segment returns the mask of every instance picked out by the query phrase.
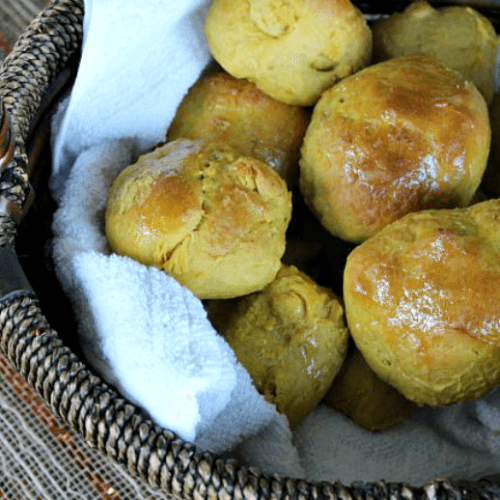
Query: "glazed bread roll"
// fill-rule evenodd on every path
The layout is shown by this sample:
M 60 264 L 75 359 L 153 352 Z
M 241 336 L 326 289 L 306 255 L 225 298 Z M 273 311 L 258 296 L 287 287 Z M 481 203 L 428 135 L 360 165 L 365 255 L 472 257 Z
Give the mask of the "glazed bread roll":
M 371 31 L 359 10 L 348 0 L 214 0 L 208 13 L 205 28 L 209 47 L 213 56 L 224 69 L 237 78 L 245 78 L 255 83 L 260 89 L 274 98 L 289 104 L 312 106 L 325 89 L 369 63 L 371 59 L 372 39 Z
M 443 64 L 458 71 L 467 79 L 474 83 L 482 93 L 488 103 L 490 103 L 494 92 L 496 55 L 498 44 L 498 37 L 493 26 L 489 20 L 474 9 L 464 6 L 450 6 L 437 10 L 424 1 L 418 1 L 409 5 L 403 12 L 395 13 L 389 18 L 379 20 L 373 24 L 373 57 L 376 62 L 405 55 L 422 54 L 433 56 Z
M 325 92 L 315 107 L 302 147 L 300 165 L 300 189 L 306 202 L 332 234 L 347 241 L 358 243 L 370 237 L 383 227 L 407 213 L 429 208 L 464 206 L 470 202 L 480 182 L 486 166 L 491 136 L 487 105 L 476 87 L 463 79 L 454 71 L 443 66 L 430 56 L 405 56 L 371 66 L 344 80 Z
M 285 247 L 285 234 L 291 215 L 291 196 L 284 181 L 272 168 L 256 159 L 241 156 L 228 146 L 200 141 L 178 140 L 164 145 L 140 157 L 136 163 L 128 167 L 117 177 L 110 190 L 105 216 L 105 231 L 111 249 L 118 254 L 127 255 L 140 262 L 163 269 L 200 298 L 226 298 L 247 294 L 261 289 L 275 278 L 280 266 Z
M 233 349 L 238 359 L 250 374 L 256 387 L 268 401 L 276 405 L 278 411 L 286 415 L 292 430 L 314 409 L 324 396 L 344 361 L 347 352 L 348 332 L 345 323 L 343 306 L 339 298 L 328 289 L 317 285 L 313 280 L 293 266 L 282 266 L 275 279 L 261 291 L 232 301 L 210 301 L 206 304 L 209 318 L 217 330 L 222 333 Z
M 481 397 L 500 384 L 500 227 L 500 200 L 490 200 L 466 208 L 431 210 L 410 214 L 386 227 L 353 250 L 347 260 L 344 277 L 344 297 L 348 327 L 357 346 L 368 364 L 380 378 L 399 390 L 404 396 L 418 404 L 443 405 Z
M 243 79 L 237 79 L 224 72 L 217 72 L 202 77 L 188 92 L 180 104 L 167 135 L 168 140 L 184 138 L 223 142 L 233 147 L 243 156 L 253 156 L 273 167 L 287 182 L 290 186 L 298 184 L 298 163 L 303 136 L 309 122 L 309 114 L 304 108 L 285 104 L 270 97 L 258 89 L 253 83 Z
M 366 363 L 358 349 L 353 349 L 347 358 L 326 395 L 324 401 L 326 405 L 342 413 L 352 420 L 355 424 L 363 427 L 371 431 L 381 431 L 397 424 L 407 419 L 419 408 L 386 382 L 382 381 Z

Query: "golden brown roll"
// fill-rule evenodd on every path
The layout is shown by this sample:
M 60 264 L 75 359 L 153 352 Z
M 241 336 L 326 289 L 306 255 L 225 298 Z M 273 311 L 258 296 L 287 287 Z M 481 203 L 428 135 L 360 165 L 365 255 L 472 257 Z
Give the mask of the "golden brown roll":
M 224 72 L 217 72 L 203 77 L 190 89 L 182 101 L 170 126 L 167 137 L 168 141 L 183 138 L 223 142 L 233 147 L 242 155 L 255 157 L 273 167 L 287 182 L 290 186 L 298 184 L 298 163 L 302 141 L 310 118 L 309 114 L 303 107 L 289 105 L 276 100 L 261 91 L 250 81 L 243 79 L 237 79 Z
M 128 167 L 118 176 L 110 190 L 105 217 L 105 231 L 111 249 L 116 253 L 130 256 L 140 262 L 163 269 L 200 298 L 227 298 L 250 293 L 261 289 L 275 278 L 285 247 L 285 234 L 291 215 L 291 196 L 284 181 L 272 168 L 256 159 L 241 156 L 228 146 L 200 141 L 178 140 L 156 148 L 153 152 L 142 155 L 135 164 Z
M 317 405 L 324 396 L 344 361 L 347 350 L 348 332 L 345 324 L 343 304 L 329 289 L 318 286 L 313 280 L 293 266 L 282 266 L 275 279 L 261 291 L 241 298 L 228 301 L 207 301 L 208 315 L 217 330 L 222 333 L 233 349 L 238 359 L 248 371 L 256 387 L 268 401 L 276 405 L 278 411 L 286 415 L 293 430 Z
M 326 405 L 342 413 L 352 419 L 354 423 L 371 431 L 380 431 L 397 424 L 410 417 L 418 408 L 415 404 L 408 400 L 394 388 L 380 379 L 364 360 L 359 350 L 353 349 L 347 358 L 326 395 L 324 401 Z
M 209 10 L 205 27 L 209 47 L 214 57 L 225 70 L 237 78 L 246 78 L 255 83 L 260 89 L 274 98 L 289 104 L 309 106 L 314 104 L 323 90 L 369 63 L 371 59 L 372 38 L 371 31 L 359 10 L 348 0 L 214 0 Z
M 385 381 L 400 391 L 404 396 L 418 404 L 443 405 L 480 397 L 500 384 L 500 209 L 500 200 L 490 200 L 467 208 L 432 210 L 410 214 L 386 227 L 353 250 L 348 258 L 344 276 L 344 297 L 348 327 L 355 342 L 369 366 Z
M 305 136 L 300 159 L 300 189 L 307 203 L 331 233 L 345 240 L 356 243 L 363 241 L 388 224 L 407 213 L 429 208 L 464 206 L 470 202 L 481 180 L 487 161 L 491 135 L 487 105 L 478 90 L 452 70 L 446 68 L 429 56 L 405 56 L 371 66 L 344 80 L 325 92 L 314 109 L 312 119 Z
M 492 98 L 495 80 L 495 65 L 498 42 L 498 37 L 492 24 L 487 18 L 474 9 L 464 6 L 452 6 L 436 9 L 424 1 L 416 1 L 408 6 L 403 12 L 395 13 L 389 18 L 379 20 L 373 24 L 373 57 L 375 62 L 406 55 L 425 54 L 434 57 L 443 64 L 458 71 L 478 87 L 489 104 Z

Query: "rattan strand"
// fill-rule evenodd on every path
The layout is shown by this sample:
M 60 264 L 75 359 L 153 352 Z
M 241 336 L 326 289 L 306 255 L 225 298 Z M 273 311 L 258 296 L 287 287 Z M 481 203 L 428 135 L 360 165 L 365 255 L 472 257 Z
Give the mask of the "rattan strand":
M 263 474 L 256 469 L 243 467 L 234 462 L 200 452 L 191 444 L 178 439 L 174 434 L 155 425 L 87 369 L 63 343 L 57 334 L 48 324 L 35 296 L 26 294 L 3 299 L 0 305 L 0 348 L 23 378 L 37 391 L 56 416 L 76 430 L 91 447 L 96 447 L 110 458 L 126 467 L 130 474 L 175 497 L 185 500 L 203 500 L 211 498 L 257 500 L 263 499 L 404 500 L 498 499 L 499 487 L 486 481 L 469 484 L 434 482 L 423 488 L 383 482 L 346 486 L 339 483 L 315 483 Z M 83 10 L 81 2 L 76 0 L 62 0 L 54 2 L 41 13 L 19 40 L 0 73 L 0 90 L 11 119 L 15 147 L 14 160 L 0 180 L 0 193 L 23 204 L 28 187 L 25 145 L 43 95 L 59 70 L 63 68 L 71 54 L 79 50 Z M 0 234 L 6 234 L 5 244 L 11 244 L 12 220 L 0 220 Z

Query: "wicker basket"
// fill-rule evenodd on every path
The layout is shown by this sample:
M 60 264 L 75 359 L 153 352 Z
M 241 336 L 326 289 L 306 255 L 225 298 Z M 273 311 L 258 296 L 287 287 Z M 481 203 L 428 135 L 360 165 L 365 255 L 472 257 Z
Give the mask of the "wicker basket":
M 48 173 L 48 125 L 43 119 L 63 88 L 70 83 L 77 66 L 82 34 L 83 0 L 56 0 L 44 9 L 19 39 L 0 72 L 0 310 L 0 349 L 20 375 L 41 397 L 54 415 L 80 435 L 87 443 L 124 467 L 130 475 L 176 498 L 201 500 L 206 498 L 291 499 L 393 500 L 402 499 L 498 499 L 500 488 L 489 480 L 479 480 L 475 483 L 440 481 L 417 488 L 404 484 L 383 482 L 344 485 L 339 483 L 317 483 L 265 474 L 256 469 L 197 450 L 195 446 L 179 439 L 171 432 L 160 428 L 142 415 L 140 410 L 125 400 L 80 362 L 77 346 L 72 343 L 76 328 L 69 312 L 69 304 L 61 293 L 43 248 L 50 235 L 50 216 L 54 207 L 45 187 Z M 362 9 L 369 12 L 370 2 L 358 3 Z M 393 10 L 397 2 L 387 2 Z

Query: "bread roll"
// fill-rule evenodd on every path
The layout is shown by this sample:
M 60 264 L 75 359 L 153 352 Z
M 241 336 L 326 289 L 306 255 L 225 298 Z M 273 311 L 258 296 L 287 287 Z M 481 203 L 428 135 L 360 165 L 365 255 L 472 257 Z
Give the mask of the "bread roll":
M 304 108 L 285 104 L 270 97 L 258 89 L 253 83 L 243 79 L 237 79 L 224 72 L 216 72 L 203 77 L 190 89 L 182 101 L 170 126 L 167 137 L 168 141 L 183 138 L 223 142 L 233 147 L 242 155 L 255 157 L 273 167 L 287 182 L 289 186 L 298 185 L 298 163 L 302 141 L 310 118 L 308 113 Z
M 419 408 L 407 399 L 393 387 L 381 380 L 367 364 L 358 349 L 353 349 L 347 358 L 326 395 L 324 401 L 326 405 L 342 413 L 352 420 L 355 424 L 374 432 L 381 431 L 397 424 L 407 419 Z
M 136 163 L 128 167 L 117 177 L 110 191 L 105 216 L 105 231 L 111 249 L 118 254 L 127 255 L 145 264 L 163 269 L 200 298 L 227 298 L 250 293 L 261 289 L 275 278 L 285 247 L 285 234 L 291 215 L 291 196 L 284 181 L 272 168 L 256 159 L 241 156 L 228 146 L 200 141 L 179 140 L 164 145 L 140 157 Z
M 207 305 L 209 317 L 217 330 L 222 333 L 235 352 L 238 359 L 249 372 L 256 387 L 268 401 L 276 405 L 278 411 L 287 415 L 292 430 L 314 409 L 324 396 L 343 363 L 347 351 L 348 333 L 345 323 L 342 303 L 329 289 L 318 286 L 313 280 L 293 266 L 282 266 L 275 279 L 261 291 L 242 298 L 229 301 L 210 301 Z
M 214 0 L 208 12 L 205 27 L 209 47 L 214 57 L 225 70 L 237 78 L 246 78 L 255 83 L 260 89 L 274 98 L 289 104 L 309 106 L 315 103 L 323 90 L 369 63 L 371 58 L 372 38 L 371 31 L 359 10 L 348 0 Z
M 452 70 L 446 68 L 429 56 L 405 56 L 371 66 L 344 80 L 325 92 L 314 109 L 312 119 L 305 136 L 300 159 L 300 189 L 307 203 L 331 233 L 347 241 L 358 243 L 364 241 L 383 227 L 407 213 L 429 208 L 464 206 L 471 201 L 481 180 L 487 161 L 491 135 L 487 105 L 478 90 Z
M 412 3 L 402 12 L 394 13 L 391 17 L 379 20 L 373 24 L 373 56 L 375 62 L 401 56 L 417 54 L 426 54 L 434 57 L 443 64 L 458 71 L 467 79 L 474 83 L 482 93 L 488 103 L 492 101 L 495 79 L 495 66 L 498 38 L 494 28 L 489 19 L 470 7 L 462 6 L 452 6 L 436 9 L 423 0 Z
M 500 384 L 500 209 L 500 200 L 490 200 L 467 208 L 431 210 L 410 214 L 386 227 L 353 250 L 348 258 L 344 276 L 344 297 L 348 327 L 355 342 L 369 366 L 384 380 L 417 404 L 444 405 L 480 397 Z

